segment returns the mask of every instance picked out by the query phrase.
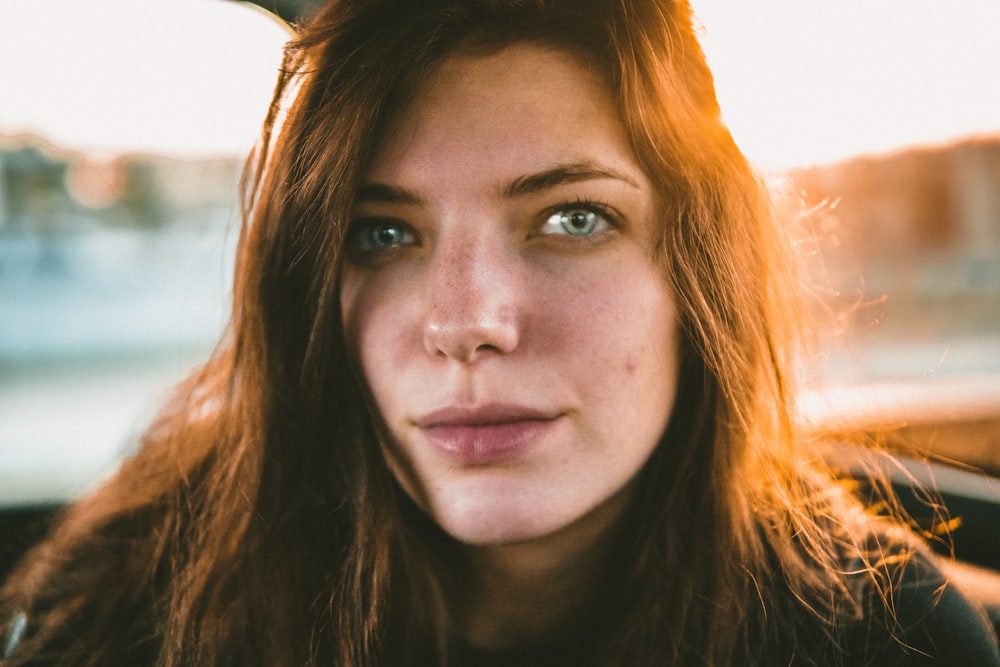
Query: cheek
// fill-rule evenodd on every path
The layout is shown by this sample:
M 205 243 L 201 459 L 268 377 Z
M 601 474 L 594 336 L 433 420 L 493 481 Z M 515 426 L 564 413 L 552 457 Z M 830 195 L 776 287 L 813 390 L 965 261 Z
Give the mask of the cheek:
M 407 282 L 394 277 L 392 271 L 364 271 L 356 269 L 344 270 L 340 293 L 341 311 L 348 340 L 358 348 L 375 333 L 393 323 L 385 322 L 398 308 L 398 303 L 404 303 L 409 296 L 404 293 Z
M 389 425 L 381 417 L 390 413 L 400 402 L 393 392 L 402 360 L 413 357 L 414 352 L 401 344 L 406 334 L 407 298 L 412 304 L 412 296 L 401 293 L 398 287 L 381 280 L 365 279 L 343 279 L 341 293 L 341 312 L 349 358 L 362 379 L 369 393 L 367 399 L 373 402 L 374 425 L 384 459 L 392 474 L 416 502 L 422 506 L 420 485 L 412 463 L 404 450 L 385 444 L 394 442 Z
M 554 344 L 548 353 L 565 359 L 568 372 L 577 377 L 575 383 L 591 402 L 604 401 L 610 406 L 628 410 L 630 405 L 659 413 L 658 404 L 666 411 L 671 407 L 678 369 L 677 326 L 673 299 L 659 273 L 646 262 L 634 261 L 576 283 L 577 289 L 561 291 L 559 297 L 544 305 L 553 330 L 542 336 Z
M 579 289 L 563 294 L 555 308 L 562 312 L 563 329 L 567 338 L 594 348 L 598 356 L 613 355 L 622 365 L 620 369 L 632 375 L 649 355 L 669 344 L 675 324 L 675 310 L 666 286 L 651 268 L 635 267 L 628 270 L 607 273 L 594 279 Z
M 412 308 L 413 297 L 404 293 L 399 287 L 400 283 L 387 284 L 383 279 L 344 279 L 341 294 L 341 311 L 348 354 L 369 388 L 380 403 L 380 388 L 392 379 L 392 368 L 398 368 L 401 361 L 413 354 L 412 327 L 405 326 L 409 315 L 406 308 Z

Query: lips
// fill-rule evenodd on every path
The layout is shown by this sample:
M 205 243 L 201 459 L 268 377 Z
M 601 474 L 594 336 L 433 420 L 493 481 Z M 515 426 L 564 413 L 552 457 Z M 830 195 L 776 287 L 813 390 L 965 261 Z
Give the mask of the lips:
M 533 447 L 554 425 L 560 415 L 515 405 L 493 404 L 473 409 L 450 407 L 434 411 L 413 421 L 431 445 L 456 463 L 467 465 L 484 465 L 502 463 L 515 459 Z

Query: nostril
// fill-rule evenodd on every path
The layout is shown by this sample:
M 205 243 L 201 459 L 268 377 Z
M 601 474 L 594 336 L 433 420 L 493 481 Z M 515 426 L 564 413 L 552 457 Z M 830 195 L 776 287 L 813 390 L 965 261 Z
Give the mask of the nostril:
M 484 355 L 496 355 L 509 354 L 517 348 L 520 339 L 519 326 L 510 308 L 502 308 L 492 314 L 458 318 L 433 317 L 427 321 L 424 333 L 425 346 L 429 354 L 445 357 L 464 363 L 473 363 Z

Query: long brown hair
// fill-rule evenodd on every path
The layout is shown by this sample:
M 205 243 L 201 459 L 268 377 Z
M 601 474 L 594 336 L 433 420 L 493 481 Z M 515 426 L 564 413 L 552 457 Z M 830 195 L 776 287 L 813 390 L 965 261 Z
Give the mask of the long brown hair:
M 642 165 L 662 195 L 663 236 L 657 252 L 678 303 L 684 342 L 679 396 L 662 443 L 640 474 L 640 490 L 622 535 L 621 594 L 593 647 L 596 665 L 744 664 L 808 654 L 810 637 L 836 634 L 838 615 L 857 613 L 838 565 L 851 551 L 857 512 L 825 477 L 796 463 L 787 358 L 794 347 L 786 294 L 793 284 L 780 235 L 762 188 L 721 121 L 712 81 L 685 0 L 332 0 L 304 27 L 289 48 L 264 132 L 244 175 L 245 213 L 238 253 L 231 326 L 211 359 L 181 386 L 143 438 L 141 449 L 106 486 L 71 507 L 53 534 L 29 555 L 3 591 L 0 614 L 27 613 L 28 630 L 13 665 L 51 654 L 67 664 L 309 664 L 368 665 L 445 664 L 450 620 L 438 564 L 449 544 L 401 495 L 379 454 L 358 382 L 346 358 L 338 295 L 340 253 L 356 191 L 377 137 L 434 65 L 457 49 L 495 49 L 524 40 L 566 50 L 602 70 Z

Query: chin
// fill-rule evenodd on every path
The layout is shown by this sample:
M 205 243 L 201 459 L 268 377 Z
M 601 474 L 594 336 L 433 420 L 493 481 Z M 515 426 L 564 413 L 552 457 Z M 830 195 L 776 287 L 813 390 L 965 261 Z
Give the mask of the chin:
M 537 503 L 515 502 L 485 502 L 483 496 L 465 499 L 455 499 L 439 504 L 431 516 L 443 530 L 460 543 L 476 546 L 489 546 L 527 542 L 541 539 L 558 532 L 572 521 L 568 519 L 564 520 L 550 511 L 539 512 Z
M 452 526 L 445 529 L 452 538 L 461 543 L 469 546 L 488 547 L 530 543 L 541 541 L 558 531 L 558 528 L 549 529 L 530 527 L 500 522 L 496 524 L 471 526 L 461 525 Z

